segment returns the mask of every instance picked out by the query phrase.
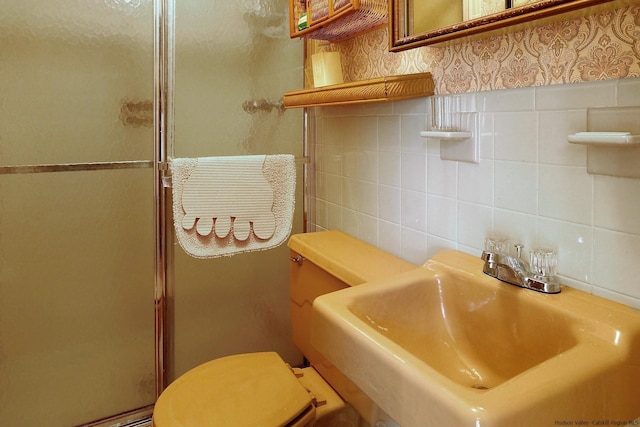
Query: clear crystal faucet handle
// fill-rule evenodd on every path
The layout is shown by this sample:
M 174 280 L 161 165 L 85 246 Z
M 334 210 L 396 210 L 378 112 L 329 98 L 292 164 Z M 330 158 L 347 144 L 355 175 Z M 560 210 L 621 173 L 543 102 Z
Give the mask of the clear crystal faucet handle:
M 555 249 L 541 248 L 532 250 L 530 254 L 530 267 L 533 274 L 543 277 L 552 277 L 557 275 L 558 271 L 557 255 Z
M 524 245 L 520 243 L 518 243 L 513 246 L 517 249 L 516 250 L 517 258 L 520 259 L 522 258 L 522 251 L 524 247 Z
M 509 245 L 509 240 L 505 238 L 499 237 L 487 237 L 485 240 L 485 250 L 489 252 L 500 253 L 507 253 Z

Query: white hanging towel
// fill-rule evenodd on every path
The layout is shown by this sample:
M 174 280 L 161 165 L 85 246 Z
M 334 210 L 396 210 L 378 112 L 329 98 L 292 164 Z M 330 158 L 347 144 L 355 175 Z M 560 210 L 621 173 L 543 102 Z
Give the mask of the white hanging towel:
M 294 208 L 296 171 L 294 155 L 264 155 L 186 158 L 173 159 L 171 163 L 173 190 L 173 208 L 176 237 L 180 245 L 189 255 L 199 258 L 210 258 L 233 255 L 237 253 L 269 249 L 278 246 L 287 239 L 291 231 Z

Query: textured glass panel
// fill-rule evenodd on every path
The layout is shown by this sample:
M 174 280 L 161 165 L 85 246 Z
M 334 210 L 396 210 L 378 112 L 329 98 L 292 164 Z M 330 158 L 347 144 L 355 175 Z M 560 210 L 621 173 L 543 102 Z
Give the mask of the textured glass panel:
M 153 199 L 152 173 L 151 169 L 0 176 L 0 424 L 15 426 L 67 426 L 81 424 L 154 403 Z M 152 102 L 153 94 L 153 0 L 1 0 L 0 23 L 0 166 L 18 165 L 150 160 L 153 155 Z
M 0 165 L 125 160 L 152 157 L 153 148 L 148 136 L 152 134 L 153 60 L 153 20 L 150 0 L 112 0 L 74 1 L 2 0 L 0 19 L 0 117 Z
M 154 399 L 153 264 L 152 186 L 152 172 L 148 169 L 136 170 L 62 173 L 0 176 L 0 382 L 0 418 L 6 426 L 70 426 L 104 417 L 152 403 Z
M 245 0 L 229 2 L 193 1 L 176 3 L 176 95 L 175 103 L 176 157 L 287 153 L 302 156 L 302 114 L 300 110 L 246 112 L 241 105 L 246 101 L 265 99 L 279 101 L 284 92 L 302 88 L 302 41 L 288 38 L 288 0 Z M 276 350 L 291 364 L 300 363 L 301 356 L 292 344 L 288 289 L 288 250 L 285 244 L 272 250 L 207 260 L 191 259 L 176 245 L 175 324 L 175 374 L 179 375 L 199 363 L 229 354 L 267 350 Z M 295 232 L 302 231 L 302 167 L 298 166 Z

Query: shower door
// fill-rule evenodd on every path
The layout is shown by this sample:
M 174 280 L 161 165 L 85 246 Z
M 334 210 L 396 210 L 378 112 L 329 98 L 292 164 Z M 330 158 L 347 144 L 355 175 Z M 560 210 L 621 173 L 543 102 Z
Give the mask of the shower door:
M 289 39 L 288 0 L 244 0 L 212 2 L 208 0 L 176 0 L 175 24 L 175 157 L 189 157 L 289 153 L 298 157 L 296 209 L 292 233 L 301 232 L 303 227 L 302 185 L 303 149 L 302 112 L 298 110 L 281 110 L 277 105 L 284 92 L 302 88 L 303 42 Z M 289 265 L 287 248 L 285 244 L 275 249 L 206 260 L 189 258 L 179 246 L 175 246 L 175 339 L 172 377 L 176 376 L 205 361 L 230 354 L 270 350 L 278 352 L 284 359 L 293 364 L 301 363 L 301 356 L 292 344 L 288 292 Z
M 153 162 L 153 7 L 152 0 L 0 0 L 0 425 L 66 427 L 83 424 L 154 404 L 155 398 L 154 341 Z

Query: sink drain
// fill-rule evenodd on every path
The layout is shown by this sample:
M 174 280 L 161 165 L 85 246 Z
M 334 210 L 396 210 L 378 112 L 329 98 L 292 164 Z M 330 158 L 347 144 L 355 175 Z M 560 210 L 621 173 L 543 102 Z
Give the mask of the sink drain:
M 477 390 L 486 390 L 490 389 L 490 387 L 483 384 L 475 384 L 470 387 Z

